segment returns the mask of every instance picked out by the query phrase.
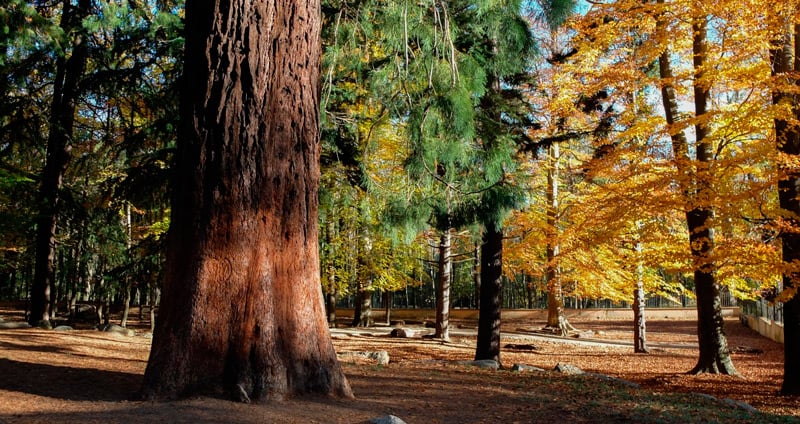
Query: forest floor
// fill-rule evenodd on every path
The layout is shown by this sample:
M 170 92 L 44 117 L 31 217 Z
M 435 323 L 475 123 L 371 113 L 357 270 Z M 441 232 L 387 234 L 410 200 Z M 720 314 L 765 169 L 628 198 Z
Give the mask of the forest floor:
M 374 418 L 393 414 L 408 423 L 530 423 L 559 421 L 566 423 L 709 423 L 800 422 L 800 398 L 779 396 L 783 358 L 782 346 L 758 335 L 733 319 L 726 320 L 726 331 L 740 377 L 684 374 L 695 365 L 697 355 L 694 321 L 649 319 L 647 336 L 652 352 L 637 355 L 627 344 L 632 338 L 632 322 L 613 321 L 573 321 L 578 329 L 595 331 L 591 339 L 539 337 L 532 332 L 543 323 L 520 321 L 504 322 L 502 345 L 513 344 L 518 347 L 502 349 L 503 369 L 497 371 L 457 364 L 473 358 L 475 346 L 474 322 L 454 322 L 452 340 L 447 343 L 418 337 L 428 329 L 418 327 L 417 337 L 404 339 L 385 336 L 388 329 L 337 329 L 332 332 L 337 352 L 387 350 L 392 362 L 385 366 L 363 363 L 343 363 L 356 399 L 303 398 L 253 405 L 206 397 L 159 403 L 138 401 L 136 396 L 146 364 L 151 341 L 144 329 L 137 329 L 137 336 L 127 337 L 87 329 L 64 332 L 33 329 L 0 329 L 0 423 L 186 423 L 209 422 L 242 423 L 365 423 Z M 558 363 L 574 365 L 591 374 L 573 376 L 549 371 L 512 372 L 508 369 L 516 363 L 552 370 Z M 8 322 L 22 320 L 21 312 L 0 309 L 0 319 Z M 735 402 L 745 402 L 761 411 L 752 413 Z M 596 374 L 617 378 L 604 379 Z

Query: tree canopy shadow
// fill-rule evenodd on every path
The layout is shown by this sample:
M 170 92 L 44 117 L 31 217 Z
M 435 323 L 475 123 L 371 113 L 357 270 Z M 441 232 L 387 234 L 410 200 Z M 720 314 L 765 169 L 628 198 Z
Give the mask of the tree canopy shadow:
M 0 390 L 4 390 L 20 392 L 66 400 L 81 401 L 120 401 L 133 399 L 141 384 L 142 375 L 124 372 L 101 370 L 89 368 L 80 368 L 15 361 L 5 358 L 0 358 L 0 386 Z

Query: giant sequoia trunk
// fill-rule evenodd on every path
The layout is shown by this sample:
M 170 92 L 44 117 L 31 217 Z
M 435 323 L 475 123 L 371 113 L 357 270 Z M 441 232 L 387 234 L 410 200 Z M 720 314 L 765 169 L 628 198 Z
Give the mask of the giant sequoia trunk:
M 800 169 L 790 164 L 800 156 L 800 128 L 795 124 L 790 124 L 789 120 L 781 118 L 775 120 L 776 141 L 778 150 L 786 156 L 786 160 L 779 163 L 780 177 L 778 185 L 779 204 L 794 230 L 781 232 L 782 252 L 782 261 L 787 264 L 800 260 L 800 220 L 796 217 L 800 216 Z M 773 76 L 778 77 L 778 84 L 787 84 L 772 94 L 774 104 L 789 103 L 796 118 L 800 118 L 800 108 L 798 108 L 796 96 L 787 93 L 789 86 L 797 85 L 799 81 L 790 79 L 791 72 L 800 69 L 800 43 L 796 40 L 800 32 L 800 26 L 785 25 L 786 31 L 775 41 L 771 53 Z M 800 296 L 796 295 L 784 302 L 784 376 L 781 393 L 792 395 L 800 394 Z M 784 289 L 791 292 L 796 290 L 800 274 L 793 272 L 786 272 L 783 276 Z
M 483 243 L 481 247 L 481 263 L 480 278 L 481 282 L 479 319 L 475 360 L 491 359 L 500 362 L 500 335 L 502 296 L 502 265 L 503 231 L 497 224 L 487 223 L 483 233 Z
M 178 147 L 163 297 L 150 356 L 144 378 L 143 395 L 149 399 L 164 399 L 209 390 L 222 390 L 239 401 L 275 398 L 305 392 L 347 396 L 353 395 L 337 361 L 325 319 L 320 283 L 317 238 L 317 224 L 320 14 L 318 1 L 222 2 L 201 0 L 186 2 L 186 53 Z
M 42 172 L 38 197 L 38 205 L 39 209 L 36 220 L 34 279 L 31 289 L 31 312 L 29 318 L 29 324 L 36 326 L 50 327 L 51 309 L 51 293 L 55 280 L 55 271 L 54 262 L 56 242 L 56 229 L 61 201 L 60 193 L 63 179 L 70 159 L 76 105 L 79 95 L 79 83 L 85 72 L 88 54 L 86 35 L 82 26 L 82 21 L 90 12 L 91 2 L 87 0 L 80 0 L 75 7 L 68 1 L 64 1 L 60 27 L 67 33 L 74 33 L 72 48 L 69 58 L 59 57 L 56 64 L 56 74 L 53 86 L 53 96 L 50 111 L 46 161 Z

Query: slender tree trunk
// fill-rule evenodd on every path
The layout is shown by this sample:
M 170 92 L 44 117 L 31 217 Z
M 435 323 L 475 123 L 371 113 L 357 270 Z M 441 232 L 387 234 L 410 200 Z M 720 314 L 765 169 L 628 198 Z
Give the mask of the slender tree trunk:
M 392 292 L 388 290 L 387 289 L 384 293 L 385 307 L 385 323 L 386 325 L 390 325 L 391 321 L 391 308 L 392 296 Z
M 637 241 L 636 247 L 637 257 L 637 283 L 634 292 L 633 313 L 634 311 L 634 352 L 639 353 L 648 353 L 646 338 L 645 292 L 643 278 L 643 266 L 641 260 L 641 252 L 642 250 L 641 243 Z
M 546 274 L 548 293 L 548 310 L 547 323 L 545 328 L 563 335 L 567 335 L 573 329 L 566 318 L 564 311 L 564 301 L 558 259 L 560 248 L 558 240 L 559 212 L 559 201 L 558 197 L 560 149 L 558 143 L 553 143 L 548 150 L 548 159 L 549 165 L 547 177 L 547 242 L 546 253 L 547 257 Z
M 330 288 L 326 295 L 326 312 L 328 325 L 331 329 L 336 327 L 336 313 L 337 291 Z
M 77 6 L 72 6 L 70 2 L 64 0 L 61 22 L 61 28 L 67 33 L 74 33 L 71 55 L 67 58 L 61 57 L 57 60 L 52 102 L 50 112 L 46 161 L 42 174 L 38 196 L 38 205 L 39 209 L 36 220 L 34 277 L 31 289 L 31 313 L 29 319 L 31 325 L 49 327 L 51 317 L 50 304 L 55 275 L 54 261 L 56 228 L 61 200 L 60 192 L 64 175 L 70 159 L 72 137 L 76 104 L 79 94 L 79 82 L 85 71 L 88 54 L 86 35 L 82 29 L 82 19 L 90 14 L 91 0 L 79 0 Z
M 438 283 L 435 331 L 434 337 L 449 341 L 449 318 L 450 296 L 450 287 L 452 263 L 451 246 L 451 231 L 449 229 L 441 233 L 439 248 L 439 258 L 438 263 L 439 267 L 438 278 Z
M 716 264 L 713 258 L 714 241 L 712 205 L 706 203 L 713 197 L 711 186 L 712 177 L 713 147 L 707 136 L 708 130 L 704 123 L 695 126 L 697 159 L 696 163 L 691 158 L 686 137 L 682 131 L 670 131 L 673 151 L 681 185 L 687 205 L 686 217 L 689 234 L 689 244 L 695 267 L 694 277 L 697 296 L 699 360 L 690 373 L 711 373 L 736 374 L 730 355 L 724 331 L 719 286 L 716 276 Z M 694 88 L 695 113 L 700 116 L 706 113 L 710 93 L 704 81 L 706 18 L 701 16 L 693 24 L 693 63 L 695 71 Z M 660 75 L 662 80 L 662 95 L 667 123 L 671 126 L 675 124 L 679 113 L 677 98 L 674 87 L 671 81 L 673 77 L 670 62 L 669 51 L 664 51 L 659 60 Z M 658 23 L 663 32 L 665 24 L 662 18 Z
M 472 272 L 474 289 L 473 293 L 474 301 L 474 305 L 475 309 L 480 309 L 480 289 L 481 283 L 480 276 L 480 243 L 475 242 L 473 253 L 473 267 Z
M 481 248 L 481 270 L 480 275 L 481 283 L 479 320 L 475 360 L 491 359 L 500 362 L 500 335 L 502 296 L 502 266 L 503 232 L 499 225 L 491 222 L 484 224 L 483 241 Z
M 231 398 L 245 402 L 305 393 L 353 396 L 339 365 L 326 324 L 319 272 L 317 213 L 319 135 L 320 6 L 318 1 L 218 2 L 199 0 L 185 4 L 185 70 L 181 103 L 181 114 L 163 297 L 143 386 L 143 396 L 148 399 L 172 398 L 206 390 L 224 390 Z
M 793 158 L 800 157 L 800 130 L 796 123 L 791 123 L 787 118 L 775 119 L 776 146 L 779 152 L 786 155 L 786 159 L 781 161 L 778 166 L 780 177 L 778 184 L 779 205 L 784 212 L 784 217 L 791 225 L 792 230 L 781 232 L 782 260 L 787 265 L 800 260 L 800 220 L 796 217 L 800 216 L 800 169 L 792 165 Z M 797 96 L 787 93 L 790 88 L 798 86 L 798 80 L 790 74 L 800 68 L 800 43 L 797 38 L 800 34 L 800 27 L 790 25 L 788 19 L 776 17 L 782 21 L 786 19 L 785 30 L 774 42 L 770 52 L 772 65 L 773 75 L 781 86 L 773 94 L 774 104 L 790 103 L 795 119 L 800 118 L 800 108 L 797 104 Z M 783 309 L 784 331 L 784 374 L 781 393 L 788 395 L 800 395 L 800 296 L 795 295 L 784 301 Z M 796 290 L 800 273 L 794 272 L 785 272 L 782 281 L 784 290 L 790 293 Z
M 704 122 L 699 122 L 695 127 L 697 159 L 698 165 L 696 182 L 697 186 L 696 205 L 689 211 L 687 221 L 690 233 L 690 241 L 695 262 L 695 282 L 698 318 L 699 360 L 697 364 L 689 373 L 707 373 L 737 374 L 731 359 L 724 330 L 719 283 L 716 275 L 717 267 L 714 257 L 714 211 L 712 205 L 704 204 L 699 199 L 712 199 L 714 195 L 712 186 L 713 176 L 714 147 L 708 137 L 708 129 Z M 693 63 L 695 72 L 694 85 L 695 115 L 699 117 L 707 114 L 707 105 L 710 99 L 710 90 L 704 80 L 706 51 L 707 17 L 703 16 L 695 19 L 693 23 Z

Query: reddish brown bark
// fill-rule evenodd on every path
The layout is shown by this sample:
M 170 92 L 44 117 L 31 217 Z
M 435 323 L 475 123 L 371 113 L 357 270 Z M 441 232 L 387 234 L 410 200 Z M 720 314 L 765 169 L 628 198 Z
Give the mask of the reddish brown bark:
M 320 285 L 317 245 L 317 222 L 320 19 L 318 0 L 255 2 L 196 0 L 186 4 L 186 58 L 172 212 L 163 296 L 142 393 L 148 399 L 172 398 L 190 393 L 223 390 L 239 401 L 275 398 L 305 392 L 353 396 L 337 360 L 326 324 Z

